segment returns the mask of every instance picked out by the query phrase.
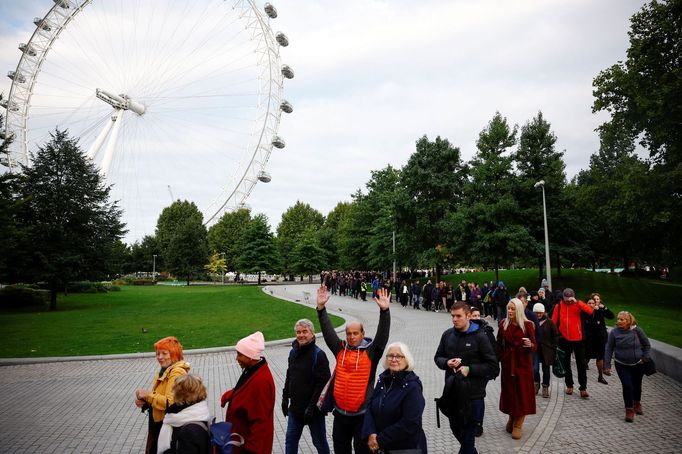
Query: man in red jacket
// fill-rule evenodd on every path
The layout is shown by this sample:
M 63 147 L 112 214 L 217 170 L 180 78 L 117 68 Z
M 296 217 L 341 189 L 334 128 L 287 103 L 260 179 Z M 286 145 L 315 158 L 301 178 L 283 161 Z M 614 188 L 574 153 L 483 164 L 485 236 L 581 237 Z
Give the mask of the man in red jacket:
M 240 434 L 244 439 L 244 445 L 233 449 L 234 454 L 272 454 L 274 431 L 274 419 L 275 387 L 273 378 L 266 361 L 262 356 L 264 352 L 264 335 L 258 331 L 240 340 L 236 345 L 237 355 L 236 359 L 243 371 L 234 388 L 224 393 L 221 399 L 221 408 L 228 404 L 225 420 L 233 423 L 232 432 Z
M 559 348 L 565 352 L 564 366 L 566 371 L 565 377 L 566 391 L 567 395 L 573 394 L 573 377 L 571 367 L 571 353 L 575 354 L 579 385 L 580 395 L 583 399 L 587 399 L 589 395 L 586 388 L 587 384 L 587 379 L 581 314 L 584 312 L 591 315 L 594 310 L 583 301 L 576 300 L 574 291 L 570 287 L 563 290 L 563 299 L 555 306 L 552 316 L 552 320 L 558 328 L 560 336 L 559 343 Z

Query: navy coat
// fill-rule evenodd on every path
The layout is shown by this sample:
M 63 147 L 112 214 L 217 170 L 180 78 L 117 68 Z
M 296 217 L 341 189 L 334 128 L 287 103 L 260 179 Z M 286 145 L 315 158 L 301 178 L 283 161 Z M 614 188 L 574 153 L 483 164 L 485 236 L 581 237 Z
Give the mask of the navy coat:
M 421 448 L 423 454 L 427 454 L 426 438 L 422 426 L 422 416 L 425 406 L 422 383 L 414 372 L 403 371 L 392 375 L 390 370 L 385 370 L 379 377 L 364 419 L 362 435 L 365 440 L 373 433 L 377 433 L 377 442 L 383 451 L 395 449 Z

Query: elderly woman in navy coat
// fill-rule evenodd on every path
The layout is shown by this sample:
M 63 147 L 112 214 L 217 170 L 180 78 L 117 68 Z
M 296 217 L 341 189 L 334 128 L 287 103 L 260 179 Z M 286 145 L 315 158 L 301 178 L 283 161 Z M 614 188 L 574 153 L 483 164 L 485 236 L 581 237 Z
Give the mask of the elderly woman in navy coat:
M 427 447 L 425 434 L 422 428 L 422 416 L 425 405 L 422 382 L 413 371 L 414 365 L 414 359 L 407 346 L 401 342 L 395 342 L 387 346 L 384 362 L 385 371 L 380 374 L 364 419 L 363 430 L 363 435 L 368 441 L 368 446 L 371 452 L 383 451 L 388 452 L 395 449 L 421 449 L 422 453 L 427 454 Z

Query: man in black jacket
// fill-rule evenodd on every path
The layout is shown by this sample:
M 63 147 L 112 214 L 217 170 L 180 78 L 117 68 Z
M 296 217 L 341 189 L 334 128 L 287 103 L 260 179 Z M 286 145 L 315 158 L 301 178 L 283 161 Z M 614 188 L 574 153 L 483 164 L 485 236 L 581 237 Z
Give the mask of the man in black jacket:
M 329 453 L 330 449 L 326 438 L 325 417 L 317 408 L 317 402 L 322 391 L 330 376 L 329 363 L 325 353 L 315 343 L 314 325 L 309 319 L 301 319 L 295 325 L 296 339 L 293 343 L 288 360 L 288 367 L 282 395 L 282 409 L 284 416 L 289 418 L 286 435 L 286 453 L 297 453 L 299 441 L 305 425 L 309 426 L 313 443 L 319 453 Z
M 462 378 L 466 382 L 470 404 L 470 411 L 467 420 L 462 424 L 459 418 L 449 417 L 451 430 L 461 446 L 460 453 L 467 454 L 476 454 L 475 439 L 477 424 L 484 409 L 485 390 L 488 379 L 497 375 L 500 370 L 494 350 L 487 336 L 478 323 L 472 323 L 469 319 L 469 305 L 458 301 L 451 308 L 453 327 L 445 331 L 442 336 L 434 358 L 436 365 L 441 369 L 445 370 L 445 383 L 452 382 L 452 377 Z

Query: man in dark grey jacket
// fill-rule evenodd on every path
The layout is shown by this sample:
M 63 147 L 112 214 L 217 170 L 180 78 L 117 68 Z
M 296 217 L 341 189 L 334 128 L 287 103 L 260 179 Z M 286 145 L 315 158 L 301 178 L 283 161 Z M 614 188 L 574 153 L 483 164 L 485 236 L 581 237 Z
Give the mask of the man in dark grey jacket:
M 330 377 L 329 363 L 326 354 L 316 344 L 313 323 L 307 319 L 302 319 L 295 323 L 296 340 L 292 344 L 292 348 L 289 355 L 285 383 L 282 394 L 282 411 L 285 417 L 289 417 L 286 435 L 286 454 L 297 454 L 298 446 L 305 424 L 309 427 L 313 444 L 319 454 L 329 454 L 329 448 L 326 436 L 325 418 L 316 405 L 322 390 Z
M 485 390 L 488 379 L 495 376 L 500 372 L 495 352 L 487 336 L 478 323 L 472 323 L 469 319 L 469 306 L 462 302 L 456 302 L 451 309 L 453 327 L 445 331 L 442 336 L 434 358 L 436 365 L 441 369 L 445 370 L 445 383 L 452 383 L 454 378 L 468 386 L 467 394 L 470 401 L 470 411 L 463 425 L 459 418 L 449 417 L 451 430 L 461 446 L 460 453 L 467 454 L 476 454 L 475 437 L 478 422 L 481 418 L 484 407 Z

